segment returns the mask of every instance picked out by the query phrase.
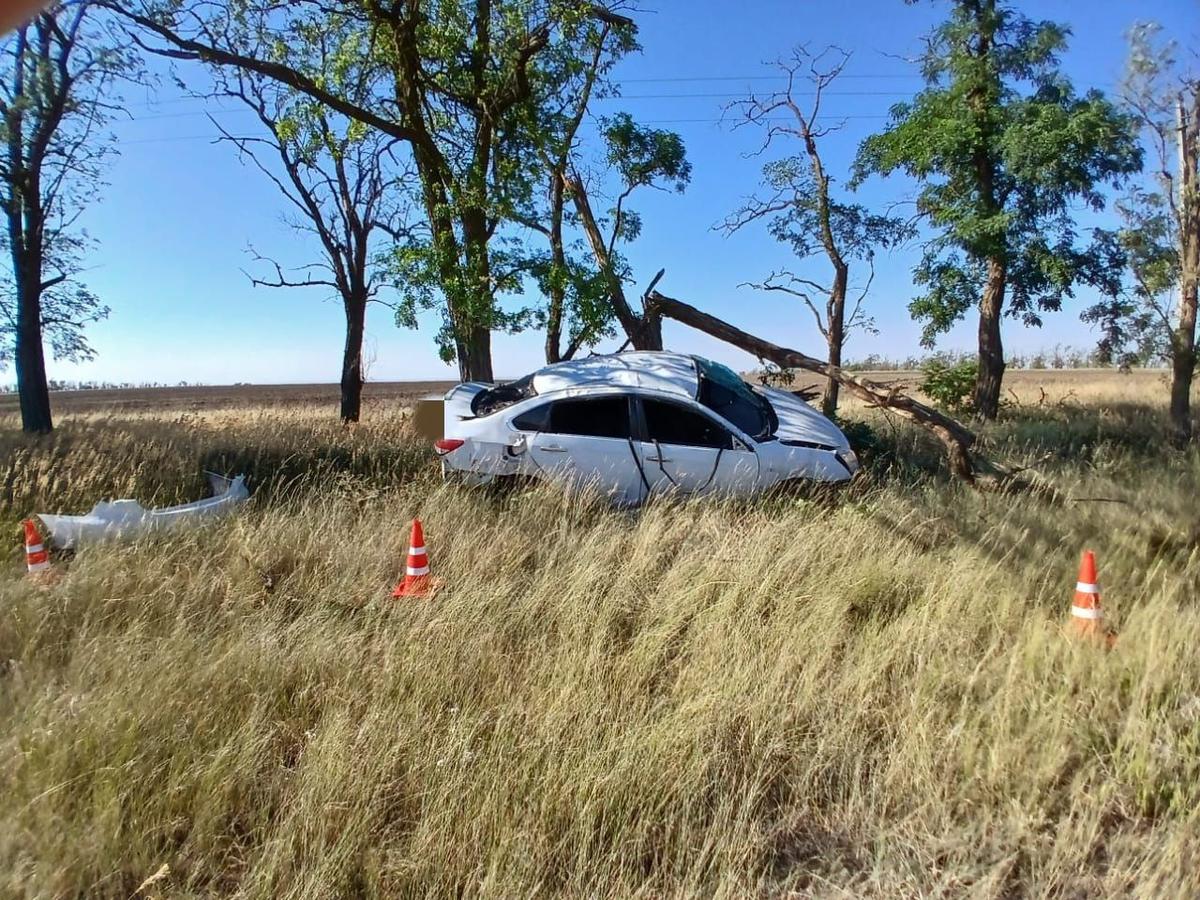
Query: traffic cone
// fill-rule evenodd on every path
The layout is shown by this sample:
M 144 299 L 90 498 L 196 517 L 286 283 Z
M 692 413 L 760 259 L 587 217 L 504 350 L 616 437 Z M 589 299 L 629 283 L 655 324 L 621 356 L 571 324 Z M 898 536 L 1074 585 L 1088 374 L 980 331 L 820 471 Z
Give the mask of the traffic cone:
M 1071 613 L 1071 621 L 1076 636 L 1093 639 L 1103 638 L 1110 648 L 1115 642 L 1115 637 L 1109 634 L 1105 627 L 1100 591 L 1097 581 L 1095 556 L 1092 550 L 1085 550 L 1082 555 Z
M 25 541 L 25 548 L 28 574 L 30 577 L 43 578 L 49 574 L 50 568 L 50 561 L 42 539 L 32 519 L 28 519 L 24 521 Z
M 430 568 L 420 519 L 413 519 L 410 543 L 407 559 L 405 576 L 396 586 L 392 594 L 393 598 L 415 598 L 426 599 L 432 596 L 438 585 L 435 579 L 430 576 Z

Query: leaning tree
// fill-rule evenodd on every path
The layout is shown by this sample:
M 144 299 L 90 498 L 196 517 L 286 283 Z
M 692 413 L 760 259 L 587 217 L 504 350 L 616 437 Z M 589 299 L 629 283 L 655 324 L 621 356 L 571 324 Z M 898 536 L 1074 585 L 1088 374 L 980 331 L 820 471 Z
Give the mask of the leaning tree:
M 1140 169 L 1141 154 L 1133 121 L 1095 90 L 1079 96 L 1063 74 L 1058 60 L 1070 34 L 1065 27 L 1048 21 L 1033 21 L 1000 0 L 954 0 L 949 17 L 930 34 L 922 66 L 927 86 L 916 97 L 893 108 L 889 127 L 863 142 L 856 163 L 856 184 L 872 174 L 906 173 L 920 184 L 916 207 L 933 233 L 913 276 L 923 293 L 912 301 L 910 311 L 925 322 L 924 342 L 928 345 L 974 308 L 978 310 L 978 372 L 973 401 L 977 415 L 989 420 L 997 414 L 1005 365 L 1000 320 L 1005 313 L 1037 326 L 1044 312 L 1057 310 L 1078 285 L 1098 276 L 1089 249 L 1080 242 L 1074 215 L 1077 204 L 1099 210 L 1104 204 L 1103 188 Z
M 137 63 L 126 43 L 114 37 L 90 0 L 64 0 L 50 4 L 31 21 L 4 36 L 0 58 L 0 126 L 3 130 L 3 148 L 0 152 L 0 204 L 4 212 L 5 238 L 12 267 L 0 284 L 0 363 L 11 357 L 15 364 L 23 430 L 47 433 L 53 428 L 44 347 L 47 341 L 56 357 L 71 360 L 88 359 L 94 354 L 83 332 L 86 325 L 107 315 L 108 309 L 78 278 L 89 242 L 78 224 L 81 215 L 98 194 L 105 162 L 116 151 L 105 124 L 120 107 L 113 90 L 117 80 L 137 74 Z

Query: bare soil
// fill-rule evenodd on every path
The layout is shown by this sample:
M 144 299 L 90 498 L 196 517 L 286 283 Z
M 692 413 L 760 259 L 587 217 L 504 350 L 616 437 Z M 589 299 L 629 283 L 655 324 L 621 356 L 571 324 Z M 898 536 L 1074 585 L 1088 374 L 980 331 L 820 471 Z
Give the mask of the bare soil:
M 65 414 L 149 410 L 196 411 L 211 408 L 272 405 L 337 406 L 339 394 L 338 384 L 289 384 L 267 385 L 226 385 L 58 391 L 51 394 L 55 415 Z M 1056 403 L 1066 399 L 1088 400 L 1136 398 L 1142 402 L 1161 393 L 1165 402 L 1167 372 L 1159 369 L 1146 369 L 1123 373 L 1109 369 L 1009 370 L 1005 376 L 1005 399 L 1014 403 Z M 368 407 L 378 404 L 409 404 L 426 395 L 441 395 L 453 385 L 453 381 L 371 382 L 364 387 L 364 402 Z M 858 373 L 865 377 L 894 385 L 901 390 L 916 391 L 923 374 L 912 369 Z M 19 408 L 16 394 L 0 394 L 0 415 L 17 413 Z M 824 379 L 804 373 L 794 382 L 796 387 L 821 386 Z

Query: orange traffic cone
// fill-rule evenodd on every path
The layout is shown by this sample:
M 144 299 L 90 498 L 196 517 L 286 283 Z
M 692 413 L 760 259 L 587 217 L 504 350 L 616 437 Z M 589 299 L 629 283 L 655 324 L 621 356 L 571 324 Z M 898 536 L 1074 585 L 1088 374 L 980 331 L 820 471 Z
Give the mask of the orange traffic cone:
M 1090 550 L 1085 550 L 1082 555 L 1071 613 L 1071 620 L 1076 636 L 1094 639 L 1103 638 L 1110 647 L 1115 643 L 1115 637 L 1107 632 L 1104 623 L 1104 615 L 1101 604 L 1100 589 L 1097 582 L 1096 565 L 1094 553 Z
M 25 541 L 25 547 L 28 576 L 42 578 L 48 574 L 50 569 L 49 557 L 35 524 L 30 518 L 24 521 Z
M 393 598 L 430 598 L 439 584 L 430 575 L 430 568 L 420 519 L 413 519 L 405 576 L 396 586 L 392 594 Z

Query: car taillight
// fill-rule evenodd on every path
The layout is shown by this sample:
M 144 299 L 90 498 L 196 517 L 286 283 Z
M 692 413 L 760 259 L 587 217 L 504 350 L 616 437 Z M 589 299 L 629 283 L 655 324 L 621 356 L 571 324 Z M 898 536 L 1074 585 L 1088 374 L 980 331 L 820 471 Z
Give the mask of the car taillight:
M 441 455 L 447 454 L 455 450 L 464 445 L 465 441 L 460 439 L 450 439 L 444 438 L 436 441 L 434 445 L 436 452 Z

